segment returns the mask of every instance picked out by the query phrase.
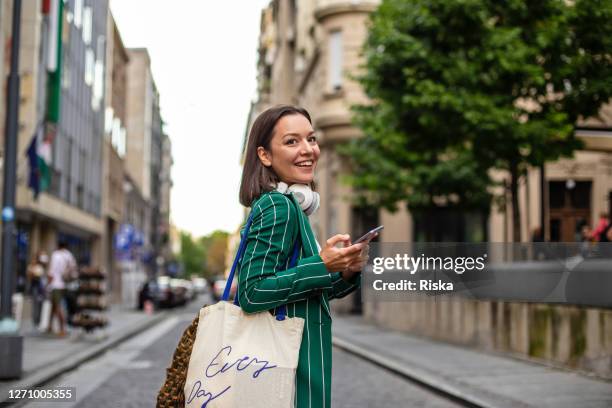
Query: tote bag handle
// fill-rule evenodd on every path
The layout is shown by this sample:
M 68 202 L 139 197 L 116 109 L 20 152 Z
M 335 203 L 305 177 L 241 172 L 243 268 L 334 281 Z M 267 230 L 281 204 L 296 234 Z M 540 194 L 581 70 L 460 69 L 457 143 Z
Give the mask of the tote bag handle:
M 241 240 L 238 251 L 234 259 L 230 274 L 226 283 L 223 295 L 221 299 L 223 301 L 228 301 L 231 287 L 235 274 L 236 269 L 238 264 L 241 260 L 246 248 L 248 235 L 252 221 L 254 212 L 252 211 L 249 217 L 241 238 Z M 299 249 L 298 245 L 299 241 L 297 239 L 294 245 L 292 254 L 289 265 L 290 267 L 294 267 L 297 263 L 297 258 L 299 253 Z M 277 320 L 284 320 L 286 313 L 286 304 L 276 308 L 275 316 Z M 239 307 L 238 294 L 237 292 L 233 303 Z

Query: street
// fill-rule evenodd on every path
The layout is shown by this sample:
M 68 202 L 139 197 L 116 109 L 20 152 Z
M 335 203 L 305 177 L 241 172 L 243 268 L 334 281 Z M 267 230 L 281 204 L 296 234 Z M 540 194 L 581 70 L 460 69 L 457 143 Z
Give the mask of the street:
M 165 375 L 165 370 L 182 332 L 195 315 L 199 305 L 206 303 L 200 298 L 188 306 L 172 314 L 165 320 L 141 334 L 131 338 L 114 349 L 68 373 L 44 388 L 49 388 L 61 386 L 76 387 L 76 402 L 47 404 L 51 406 L 92 408 L 143 407 L 154 406 L 157 393 Z M 460 406 L 352 355 L 335 348 L 333 356 L 332 406 L 340 408 L 359 407 L 455 407 Z M 39 403 L 28 403 L 27 407 L 41 407 Z

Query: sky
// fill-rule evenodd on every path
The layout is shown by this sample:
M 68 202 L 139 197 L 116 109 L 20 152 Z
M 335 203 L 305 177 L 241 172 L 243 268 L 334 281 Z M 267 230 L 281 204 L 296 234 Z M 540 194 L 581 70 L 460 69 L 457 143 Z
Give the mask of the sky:
M 160 95 L 161 114 L 171 141 L 174 161 L 172 176 L 174 184 L 171 195 L 171 220 L 180 229 L 198 236 L 206 235 L 217 229 L 234 232 L 242 220 L 242 208 L 237 199 L 241 173 L 239 161 L 250 102 L 256 98 L 256 76 L 257 50 L 261 10 L 268 4 L 269 0 L 214 1 L 194 0 L 110 0 L 110 7 L 126 47 L 146 47 L 150 53 L 153 77 Z

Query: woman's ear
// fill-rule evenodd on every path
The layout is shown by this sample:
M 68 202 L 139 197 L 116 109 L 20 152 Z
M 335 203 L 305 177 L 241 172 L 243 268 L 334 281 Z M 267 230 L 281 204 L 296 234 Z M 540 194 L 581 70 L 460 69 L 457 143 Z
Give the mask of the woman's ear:
M 257 149 L 257 154 L 259 158 L 259 159 L 265 167 L 270 167 L 272 163 L 270 154 L 266 151 L 264 147 L 260 146 Z

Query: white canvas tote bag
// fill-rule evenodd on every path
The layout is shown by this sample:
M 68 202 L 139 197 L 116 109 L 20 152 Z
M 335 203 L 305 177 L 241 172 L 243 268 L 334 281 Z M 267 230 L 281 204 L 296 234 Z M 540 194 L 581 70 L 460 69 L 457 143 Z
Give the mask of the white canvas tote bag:
M 286 307 L 277 308 L 276 317 L 266 311 L 252 314 L 245 313 L 237 304 L 237 296 L 234 304 L 227 301 L 236 267 L 245 250 L 248 233 L 252 220 L 250 216 L 221 301 L 214 305 L 205 307 L 200 310 L 196 337 L 190 358 L 186 381 L 184 389 L 186 407 L 210 408 L 233 408 L 237 407 L 264 408 L 289 408 L 294 406 L 295 376 L 303 330 L 304 318 L 286 318 Z M 289 265 L 295 265 L 298 251 L 297 242 Z

